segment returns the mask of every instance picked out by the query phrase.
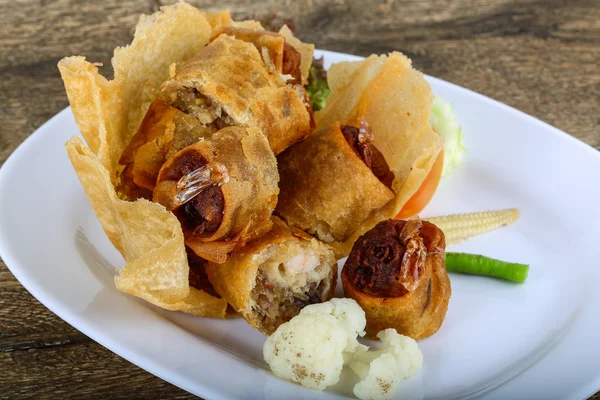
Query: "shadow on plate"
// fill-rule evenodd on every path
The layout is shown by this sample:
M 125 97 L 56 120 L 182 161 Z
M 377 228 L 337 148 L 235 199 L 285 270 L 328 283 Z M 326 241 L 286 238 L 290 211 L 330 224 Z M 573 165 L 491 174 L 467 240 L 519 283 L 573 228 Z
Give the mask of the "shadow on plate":
M 77 229 L 74 239 L 76 249 L 89 269 L 106 288 L 116 290 L 114 280 L 114 278 L 119 269 L 108 261 L 89 240 L 83 228 L 80 225 Z

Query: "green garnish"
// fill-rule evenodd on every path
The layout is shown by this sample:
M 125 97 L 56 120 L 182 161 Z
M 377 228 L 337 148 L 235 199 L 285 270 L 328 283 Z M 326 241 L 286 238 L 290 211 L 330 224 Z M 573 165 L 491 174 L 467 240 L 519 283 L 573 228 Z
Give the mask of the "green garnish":
M 446 102 L 443 98 L 436 96 L 433 102 L 430 119 L 432 127 L 444 140 L 444 162 L 442 172 L 442 177 L 448 176 L 454 168 L 461 165 L 463 157 L 467 150 L 463 143 L 464 137 L 462 132 L 462 128 L 458 122 L 455 114 L 450 103 Z
M 323 56 L 319 59 L 314 59 L 309 70 L 308 82 L 306 89 L 312 104 L 313 110 L 318 111 L 325 107 L 327 97 L 331 91 L 327 83 L 327 72 L 324 67 Z
M 529 265 L 502 261 L 480 255 L 452 252 L 447 252 L 445 261 L 447 272 L 454 272 L 493 277 L 503 279 L 519 283 L 523 283 L 526 279 L 528 274 Z

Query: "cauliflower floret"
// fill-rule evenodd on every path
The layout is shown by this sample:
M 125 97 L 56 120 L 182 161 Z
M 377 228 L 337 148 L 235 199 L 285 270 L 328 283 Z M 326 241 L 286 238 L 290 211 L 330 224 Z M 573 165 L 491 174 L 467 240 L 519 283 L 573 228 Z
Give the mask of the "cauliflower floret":
M 390 399 L 393 395 L 401 381 L 414 375 L 422 367 L 423 356 L 415 340 L 411 338 L 397 333 L 395 329 L 387 329 L 378 333 L 378 337 L 382 343 L 380 349 L 375 351 L 366 351 L 362 349 L 358 351 L 349 366 L 357 374 L 361 380 L 353 389 L 354 394 L 361 400 Z
M 307 306 L 298 315 L 288 322 L 281 325 L 266 341 L 263 350 L 265 360 L 276 375 L 316 390 L 323 390 L 329 386 L 335 385 L 339 380 L 344 363 L 353 358 L 351 354 L 358 350 L 365 351 L 366 347 L 357 342 L 357 335 L 363 335 L 366 324 L 365 314 L 361 307 L 352 299 L 333 299 L 328 302 Z
M 368 347 L 359 343 L 356 337 L 365 335 L 366 318 L 363 309 L 353 299 L 333 299 L 324 303 L 307 306 L 295 317 L 290 321 L 281 325 L 266 341 L 263 350 L 265 360 L 276 375 L 312 389 L 321 390 L 338 382 L 344 365 L 348 365 L 362 379 L 353 389 L 355 395 L 362 400 L 373 399 L 389 399 L 393 395 L 401 381 L 414 375 L 422 366 L 423 357 L 416 342 L 410 338 L 399 334 L 393 329 L 387 329 L 378 333 L 382 343 L 380 350 L 368 351 Z
M 358 343 L 357 336 L 365 336 L 366 318 L 365 313 L 355 300 L 347 298 L 334 298 L 327 302 L 311 305 L 301 310 L 300 315 L 333 315 L 345 328 L 349 334 L 349 338 L 345 351 L 348 353 L 353 353 L 358 349 L 367 349 L 368 347 Z

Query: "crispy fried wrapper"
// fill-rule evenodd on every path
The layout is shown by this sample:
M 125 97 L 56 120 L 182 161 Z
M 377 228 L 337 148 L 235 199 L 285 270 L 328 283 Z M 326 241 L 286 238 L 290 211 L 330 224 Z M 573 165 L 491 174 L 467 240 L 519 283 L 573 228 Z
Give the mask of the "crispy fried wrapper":
M 178 151 L 185 147 L 197 142 L 202 138 L 209 137 L 217 130 L 213 126 L 201 126 L 194 117 L 168 105 L 164 101 L 157 99 L 152 102 L 143 120 L 139 129 L 123 152 L 119 161 L 124 167 L 120 174 L 118 191 L 122 192 L 128 200 L 135 200 L 141 197 L 151 200 L 160 167 Z
M 230 14 L 230 9 L 225 9 L 227 10 L 222 10 L 218 12 L 212 13 L 205 13 L 204 16 L 210 25 L 212 29 L 222 26 L 228 26 L 233 24 L 234 22 Z
M 175 216 L 160 205 L 143 199 L 133 202 L 124 201 L 119 199 L 110 180 L 108 172 L 98 159 L 78 138 L 74 137 L 68 141 L 66 145 L 69 157 L 94 210 L 111 242 L 124 257 L 126 264 L 115 279 L 117 289 L 144 299 L 162 308 L 181 311 L 196 315 L 211 317 L 224 318 L 227 306 L 226 301 L 189 287 L 189 268 L 185 250 L 183 234 L 179 222 Z
M 305 306 L 326 301 L 332 297 L 335 290 L 337 275 L 337 265 L 333 251 L 330 247 L 298 229 L 289 227 L 280 219 L 273 217 L 273 229 L 268 233 L 234 252 L 225 264 L 208 263 L 205 268 L 208 278 L 217 292 L 227 299 L 232 308 L 242 316 L 251 326 L 267 335 L 272 333 L 281 325 L 297 315 Z
M 264 62 L 270 68 L 275 70 L 284 76 L 287 84 L 302 84 L 302 73 L 301 68 L 302 60 L 302 56 L 298 50 L 293 46 L 289 44 L 287 39 L 282 35 L 277 33 L 229 26 L 220 26 L 213 29 L 211 41 L 221 35 L 225 34 L 253 44 L 261 54 Z
M 97 65 L 86 61 L 84 57 L 78 56 L 63 58 L 58 65 L 75 119 L 89 147 L 97 156 L 103 166 L 110 172 L 113 183 L 117 180 L 117 164 L 122 153 L 138 129 L 151 102 L 159 96 L 161 84 L 169 78 L 169 66 L 189 59 L 198 53 L 208 42 L 211 32 L 210 24 L 199 10 L 185 3 L 177 3 L 173 5 L 162 7 L 160 11 L 149 16 L 143 15 L 139 20 L 132 43 L 128 46 L 116 48 L 113 57 L 114 79 L 109 81 L 98 72 Z
M 332 244 L 338 257 L 346 256 L 357 238 L 382 220 L 395 217 L 410 198 L 418 189 L 431 169 L 443 146 L 442 138 L 432 130 L 429 121 L 433 96 L 429 85 L 421 73 L 412 68 L 410 60 L 400 53 L 394 52 L 388 55 L 378 56 L 373 55 L 362 61 L 337 63 L 328 70 L 328 82 L 332 90 L 325 108 L 316 114 L 317 129 L 330 126 L 339 121 L 345 124 L 357 124 L 358 119 L 364 119 L 371 127 L 375 135 L 374 145 L 382 152 L 395 177 L 392 187 L 396 195 L 386 206 L 376 211 L 345 241 Z
M 280 29 L 279 34 L 283 36 L 289 44 L 295 48 L 301 55 L 301 61 L 300 68 L 302 79 L 302 84 L 306 85 L 308 81 L 309 70 L 312 63 L 313 56 L 315 48 L 313 44 L 304 43 L 294 36 L 292 31 L 287 27 L 289 26 L 285 25 Z
M 269 231 L 272 225 L 269 219 L 277 202 L 279 190 L 278 186 L 279 178 L 276 161 L 265 136 L 256 128 L 244 128 L 232 126 L 218 131 L 212 137 L 186 147 L 169 159 L 161 168 L 153 195 L 153 200 L 164 205 L 169 210 L 173 210 L 182 224 L 186 244 L 200 257 L 218 263 L 225 262 L 230 252 L 243 245 L 248 241 Z M 192 173 L 194 183 L 189 189 L 181 191 L 177 189 L 182 179 L 187 180 Z M 196 195 L 188 201 L 177 201 L 186 190 Z M 211 170 L 209 179 L 199 173 L 206 169 Z M 195 189 L 200 189 L 200 193 L 195 194 Z M 211 185 L 204 189 L 202 184 Z
M 213 29 L 217 28 L 221 26 L 231 26 L 241 28 L 263 31 L 265 29 L 259 21 L 252 20 L 234 21 L 231 17 L 229 8 L 215 13 L 205 13 L 204 15 L 210 24 Z
M 189 270 L 182 229 L 176 217 L 162 206 L 143 199 L 133 202 L 121 201 L 115 187 L 119 182 L 119 175 L 123 168 L 118 163 L 122 153 L 138 130 L 151 102 L 159 96 L 161 84 L 169 77 L 169 65 L 191 59 L 209 42 L 211 26 L 201 11 L 183 2 L 170 6 L 162 7 L 160 12 L 140 18 L 133 41 L 130 45 L 116 49 L 112 60 L 114 79 L 110 81 L 100 75 L 96 65 L 86 61 L 84 57 L 68 57 L 60 61 L 58 65 L 76 121 L 89 149 L 75 136 L 66 145 L 70 159 L 94 210 L 110 240 L 123 256 L 126 264 L 115 281 L 117 289 L 139 297 L 165 309 L 176 310 L 202 316 L 224 318 L 227 304 L 224 300 L 189 286 Z
M 313 44 L 304 43 L 296 37 L 288 26 L 284 25 L 278 33 L 284 37 L 287 43 L 294 47 L 301 55 L 301 63 L 300 67 L 302 79 L 302 84 L 306 86 L 308 78 L 309 71 L 312 61 L 315 48 Z M 252 20 L 235 21 L 231 18 L 229 10 L 224 10 L 216 13 L 204 13 L 205 16 L 212 28 L 214 33 L 220 27 L 231 26 L 237 28 L 249 29 L 259 31 L 265 31 L 260 22 Z
M 278 154 L 293 144 L 309 135 L 311 130 L 311 116 L 304 103 L 304 99 L 292 88 L 286 85 L 279 74 L 268 68 L 254 44 L 240 40 L 226 34 L 222 34 L 217 37 L 189 62 L 177 64 L 172 70 L 173 76 L 163 84 L 164 96 L 178 108 L 188 108 L 192 113 L 196 112 L 198 100 L 201 104 L 208 102 L 220 111 L 220 117 L 229 125 L 235 125 L 260 128 L 267 137 L 274 153 Z M 215 115 L 206 117 L 208 123 Z
M 359 154 L 358 137 L 368 136 L 363 146 L 368 148 L 369 155 L 380 151 L 370 146 L 372 138 L 370 131 L 362 132 L 353 126 L 342 126 L 338 122 L 330 127 L 313 132 L 307 139 L 278 156 L 278 166 L 281 179 L 279 200 L 276 211 L 289 224 L 300 228 L 327 243 L 346 240 L 373 211 L 381 208 L 394 198 L 394 194 L 366 163 L 363 155 Z M 345 136 L 354 133 L 357 143 L 351 145 Z M 394 179 L 392 174 L 387 181 Z
M 380 223 L 357 240 L 342 270 L 341 278 L 345 295 L 357 301 L 365 311 L 367 320 L 366 334 L 372 338 L 376 338 L 377 333 L 388 328 L 396 329 L 398 333 L 409 336 L 416 340 L 424 339 L 438 331 L 445 318 L 451 293 L 451 284 L 444 265 L 445 251 L 445 238 L 443 232 L 434 225 L 426 221 L 421 221 L 417 218 L 406 221 L 398 220 L 389 220 Z

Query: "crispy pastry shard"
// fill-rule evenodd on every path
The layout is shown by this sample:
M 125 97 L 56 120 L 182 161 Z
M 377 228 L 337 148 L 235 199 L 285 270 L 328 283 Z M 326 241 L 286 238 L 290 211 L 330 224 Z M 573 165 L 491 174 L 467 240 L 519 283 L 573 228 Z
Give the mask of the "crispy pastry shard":
M 370 216 L 372 212 L 381 208 L 394 198 L 394 194 L 389 187 L 394 178 L 387 165 L 386 161 L 376 147 L 372 145 L 373 136 L 366 125 L 362 129 L 337 123 L 331 127 L 315 132 L 307 139 L 282 154 L 278 158 L 280 177 L 280 195 L 276 210 L 290 225 L 298 227 L 316 236 L 327 243 L 336 241 L 343 242 Z
M 63 58 L 58 65 L 75 119 L 82 134 L 91 149 L 98 157 L 103 166 L 110 172 L 112 182 L 116 182 L 118 171 L 117 165 L 122 153 L 138 129 L 150 104 L 160 93 L 160 86 L 169 76 L 169 66 L 174 63 L 180 63 L 193 57 L 207 44 L 210 37 L 211 27 L 199 10 L 185 3 L 181 2 L 170 6 L 161 7 L 161 11 L 149 16 L 141 16 L 132 43 L 128 46 L 116 48 L 112 61 L 114 72 L 114 79 L 109 81 L 99 73 L 96 65 L 86 61 L 84 57 L 79 56 Z
M 119 158 L 137 131 L 151 102 L 160 94 L 162 82 L 169 78 L 169 66 L 174 63 L 185 61 L 198 53 L 208 43 L 211 27 L 199 10 L 183 2 L 170 6 L 162 7 L 161 11 L 150 16 L 142 16 L 137 26 L 133 42 L 128 46 L 116 49 L 112 60 L 114 79 L 109 81 L 98 73 L 97 66 L 86 61 L 84 57 L 69 57 L 60 61 L 58 65 L 77 124 L 89 146 L 85 148 L 80 140 L 74 136 L 66 145 L 70 158 L 95 212 L 110 240 L 123 256 L 126 264 L 115 281 L 117 289 L 137 296 L 165 309 L 178 310 L 197 315 L 224 318 L 227 305 L 225 301 L 189 286 L 189 270 L 180 223 L 175 216 L 160 205 L 144 200 L 129 202 L 120 200 L 115 189 L 122 168 L 118 164 Z M 136 198 L 148 194 L 147 189 L 139 188 Z
M 255 20 L 249 20 L 235 21 L 231 18 L 230 11 L 227 9 L 214 13 L 204 13 L 205 18 L 208 20 L 212 28 L 215 29 L 221 26 L 230 26 L 248 29 L 263 31 L 265 29 L 260 22 Z
M 313 59 L 314 49 L 314 45 L 312 44 L 304 43 L 294 36 L 293 32 L 289 29 L 287 25 L 285 25 L 280 29 L 279 34 L 285 38 L 287 43 L 294 47 L 301 55 L 300 71 L 302 79 L 302 85 L 306 85 L 308 81 L 309 70 Z
M 445 241 L 443 232 L 431 223 L 415 219 L 406 221 L 392 220 L 381 222 L 357 240 L 343 268 L 341 277 L 345 295 L 357 301 L 365 311 L 367 319 L 367 334 L 374 339 L 381 330 L 393 328 L 400 333 L 418 340 L 425 338 L 438 331 L 445 317 L 451 292 L 450 282 L 444 265 L 445 251 Z
M 380 150 L 394 175 L 392 188 L 396 195 L 386 206 L 373 212 L 345 241 L 332 244 L 338 257 L 347 255 L 356 239 L 379 222 L 386 219 L 395 217 L 409 198 L 416 192 L 428 174 L 443 146 L 442 140 L 432 129 L 429 122 L 433 97 L 430 87 L 421 73 L 412 68 L 410 60 L 401 54 L 396 52 L 381 56 L 371 56 L 362 61 L 337 63 L 328 70 L 328 82 L 332 91 L 323 110 L 315 114 L 318 129 L 328 127 L 340 120 L 344 124 L 354 125 L 362 118 L 369 124 L 375 134 L 374 145 Z
M 270 218 L 277 201 L 279 177 L 275 158 L 264 135 L 257 128 L 244 128 L 232 126 L 220 130 L 210 137 L 184 148 L 168 160 L 161 168 L 153 195 L 153 200 L 162 204 L 176 215 L 182 224 L 186 244 L 200 257 L 218 263 L 224 262 L 230 252 L 242 246 L 248 241 L 265 233 L 271 226 Z
M 196 315 L 211 317 L 224 318 L 227 305 L 225 301 L 198 290 L 189 287 L 189 268 L 184 246 L 184 239 L 179 222 L 176 217 L 161 206 L 143 199 L 133 202 L 124 201 L 119 199 L 110 180 L 109 173 L 99 160 L 78 138 L 74 137 L 67 142 L 66 147 L 73 166 L 96 214 L 102 224 L 105 232 L 112 243 L 124 257 L 126 264 L 115 279 L 117 289 L 144 299 L 160 307 L 171 310 L 177 310 Z
M 337 264 L 331 248 L 300 230 L 289 227 L 279 219 L 274 218 L 272 230 L 264 236 L 250 243 L 233 253 L 226 263 L 219 265 L 210 262 L 206 268 L 209 279 L 217 293 L 224 297 L 234 309 L 253 327 L 265 334 L 271 334 L 278 326 L 296 316 L 305 305 L 323 302 L 331 298 L 334 292 L 337 278 Z

